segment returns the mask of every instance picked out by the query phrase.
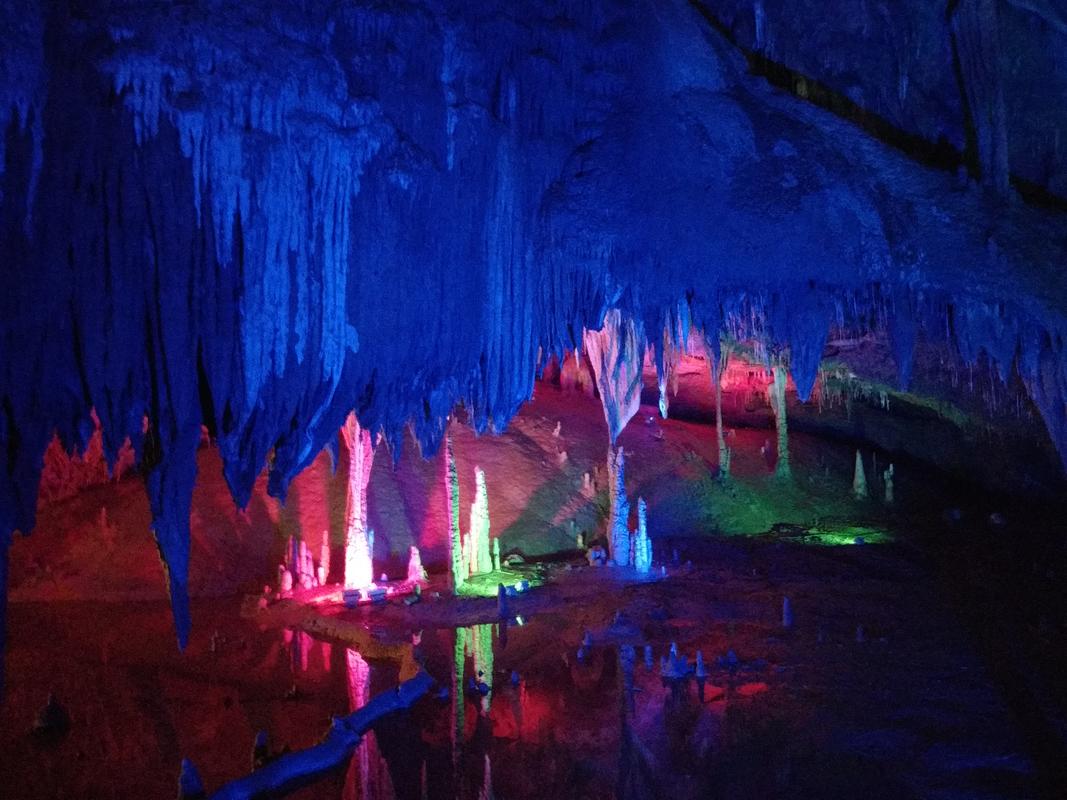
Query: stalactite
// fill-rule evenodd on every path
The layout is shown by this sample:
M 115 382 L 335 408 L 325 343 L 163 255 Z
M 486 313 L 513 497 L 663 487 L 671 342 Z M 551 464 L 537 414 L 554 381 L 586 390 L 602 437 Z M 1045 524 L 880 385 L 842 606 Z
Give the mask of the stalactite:
M 586 330 L 583 337 L 584 345 L 592 366 L 608 427 L 609 443 L 613 447 L 618 436 L 639 409 L 644 349 L 642 334 L 632 319 L 623 320 L 621 313 L 616 308 L 605 313 L 602 329 L 594 331 Z
M 677 393 L 677 362 L 678 356 L 674 337 L 679 334 L 668 323 L 663 330 L 660 348 L 657 354 L 656 363 L 657 369 L 658 405 L 661 418 L 668 418 L 669 403 L 668 388 L 675 394 Z
M 560 356 L 585 344 L 603 403 L 613 464 L 619 433 L 638 409 L 644 334 L 669 321 L 672 345 L 690 313 L 708 338 L 741 333 L 785 353 L 801 400 L 814 380 L 831 316 L 841 329 L 867 333 L 881 313 L 878 295 L 894 298 L 887 319 L 902 385 L 908 385 L 916 333 L 957 341 L 965 360 L 989 353 L 1003 381 L 1015 364 L 1066 466 L 1067 316 L 1030 276 L 1065 261 L 1057 218 L 1018 206 L 991 227 L 985 202 L 887 148 L 871 147 L 867 133 L 768 92 L 728 55 L 731 46 L 682 4 L 571 4 L 564 36 L 540 2 L 515 6 L 512 26 L 487 25 L 480 4 L 459 5 L 446 26 L 420 4 L 277 4 L 270 15 L 248 15 L 240 4 L 192 5 L 173 15 L 164 4 L 107 4 L 75 19 L 20 0 L 0 8 L 0 245 L 8 280 L 0 305 L 0 543 L 33 528 L 42 456 L 56 431 L 67 450 L 78 446 L 96 411 L 109 464 L 128 438 L 144 476 L 181 642 L 188 634 L 189 507 L 202 425 L 208 428 L 234 502 L 244 508 L 266 463 L 269 493 L 283 499 L 289 483 L 337 434 L 354 407 L 362 424 L 396 446 L 410 428 L 425 456 L 433 455 L 459 402 L 477 429 L 501 430 L 531 392 L 539 353 Z M 1008 186 L 1007 130 L 994 0 L 960 0 L 952 20 L 984 177 L 1000 192 Z M 461 587 L 458 483 L 450 454 L 445 466 L 453 581 Z M 772 8 L 761 3 L 757 36 L 764 51 L 776 47 Z M 1011 0 L 1057 24 L 1047 0 Z M 716 412 L 720 467 L 728 475 L 729 455 Z M 622 514 L 612 506 L 608 536 Z

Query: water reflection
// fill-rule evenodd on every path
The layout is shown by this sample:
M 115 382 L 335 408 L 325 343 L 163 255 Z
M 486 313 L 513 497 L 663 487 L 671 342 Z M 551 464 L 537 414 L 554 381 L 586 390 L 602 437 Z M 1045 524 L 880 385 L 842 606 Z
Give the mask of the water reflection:
M 447 683 L 436 699 L 427 699 L 409 713 L 389 718 L 362 740 L 347 769 L 340 800 L 434 800 L 438 798 L 487 799 L 497 795 L 513 798 L 540 797 L 554 793 L 564 796 L 641 798 L 655 796 L 653 757 L 637 732 L 653 721 L 661 726 L 668 696 L 657 673 L 639 662 L 632 645 L 606 641 L 572 648 L 564 643 L 564 633 L 551 624 L 534 623 L 518 627 L 495 623 L 415 633 L 405 645 L 376 643 L 370 636 L 361 645 L 340 647 L 349 710 L 358 710 L 375 694 L 394 686 L 415 663 L 422 663 L 432 676 Z M 331 671 L 331 645 L 298 632 L 286 634 L 293 668 L 303 670 L 316 650 L 322 655 L 322 667 L 301 678 L 335 685 L 338 665 Z
M 365 735 L 354 753 L 346 775 L 342 800 L 390 800 L 395 796 L 387 765 L 380 754 L 375 733 L 372 731 Z M 345 650 L 346 660 L 346 670 L 350 711 L 356 711 L 370 700 L 370 665 L 356 650 L 349 648 Z

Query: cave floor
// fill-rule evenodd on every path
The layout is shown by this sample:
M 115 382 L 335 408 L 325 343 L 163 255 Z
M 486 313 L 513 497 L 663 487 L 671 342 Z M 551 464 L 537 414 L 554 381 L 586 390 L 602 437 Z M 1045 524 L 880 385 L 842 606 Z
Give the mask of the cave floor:
M 325 732 L 330 715 L 341 715 L 411 674 L 419 661 L 452 695 L 425 699 L 408 715 L 389 720 L 359 748 L 350 765 L 325 776 L 293 797 L 386 798 L 452 797 L 1017 798 L 1048 796 L 1050 745 L 1042 749 L 1042 723 L 1059 699 L 1027 642 L 1040 642 L 1024 628 L 1011 629 L 1010 605 L 983 571 L 995 561 L 998 545 L 968 531 L 955 531 L 922 550 L 904 542 L 822 547 L 779 536 L 689 538 L 657 543 L 657 556 L 670 564 L 667 578 L 629 581 L 621 571 L 559 561 L 549 566 L 549 584 L 513 601 L 509 625 L 497 624 L 495 599 L 435 599 L 432 589 L 421 603 L 311 612 L 292 603 L 257 612 L 253 599 L 196 600 L 194 634 L 185 654 L 176 654 L 165 604 L 17 603 L 10 608 L 9 690 L 0 719 L 0 782 L 8 798 L 174 796 L 181 757 L 192 759 L 209 790 L 248 771 L 255 731 L 267 729 L 275 748 L 310 746 Z M 660 678 L 660 660 L 673 642 L 691 662 L 699 648 L 710 672 L 702 704 L 692 679 L 680 691 Z M 70 711 L 71 731 L 56 743 L 30 733 L 36 711 L 52 689 Z M 632 705 L 625 689 L 619 648 L 636 647 Z M 782 598 L 791 600 L 795 625 L 782 628 Z M 479 669 L 490 692 L 484 697 L 469 685 Z M 311 615 L 329 618 L 333 627 L 308 625 Z M 651 645 L 653 669 L 645 667 L 644 645 Z

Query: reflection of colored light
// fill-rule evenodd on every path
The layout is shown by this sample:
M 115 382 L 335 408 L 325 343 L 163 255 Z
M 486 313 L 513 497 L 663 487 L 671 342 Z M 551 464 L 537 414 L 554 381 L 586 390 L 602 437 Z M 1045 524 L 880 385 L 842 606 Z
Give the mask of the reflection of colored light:
M 309 653 L 312 642 L 310 635 L 301 630 L 298 635 L 300 666 L 302 672 L 307 672 L 309 665 Z
M 371 733 L 362 739 L 353 756 L 346 778 L 343 796 L 345 800 L 370 799 L 369 785 L 370 761 L 369 742 Z M 350 706 L 351 710 L 357 710 L 366 704 L 369 698 L 370 667 L 358 651 L 348 648 L 346 652 L 347 675 Z

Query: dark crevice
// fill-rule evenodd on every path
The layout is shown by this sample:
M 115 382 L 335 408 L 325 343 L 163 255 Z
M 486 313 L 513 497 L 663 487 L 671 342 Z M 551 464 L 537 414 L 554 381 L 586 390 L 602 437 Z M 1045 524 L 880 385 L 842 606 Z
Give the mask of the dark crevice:
M 729 28 L 701 0 L 690 0 L 690 4 L 712 28 L 745 57 L 750 75 L 762 78 L 772 85 L 856 125 L 873 138 L 898 150 L 924 166 L 948 172 L 956 172 L 963 165 L 972 177 L 980 174 L 972 125 L 965 125 L 967 139 L 966 152 L 962 152 L 941 136 L 935 143 L 922 136 L 901 129 L 885 118 L 863 107 L 845 95 L 813 77 L 774 61 L 759 52 L 743 46 Z M 1058 211 L 1067 211 L 1067 200 L 1035 182 L 1011 173 L 1010 181 L 1020 198 L 1031 205 Z M 961 87 L 961 102 L 966 104 Z M 954 57 L 954 69 L 959 69 Z

